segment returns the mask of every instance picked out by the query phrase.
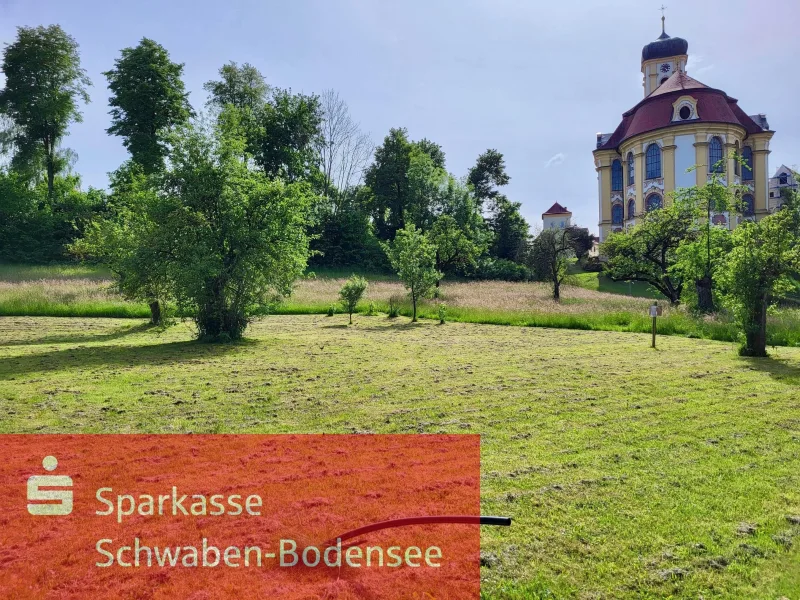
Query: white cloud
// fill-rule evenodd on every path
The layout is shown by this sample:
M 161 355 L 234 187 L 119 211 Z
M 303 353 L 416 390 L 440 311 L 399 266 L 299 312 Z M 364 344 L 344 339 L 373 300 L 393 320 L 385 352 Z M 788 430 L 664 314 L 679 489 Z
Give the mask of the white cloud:
M 559 152 L 553 156 L 543 164 L 545 169 L 562 164 L 565 160 L 566 154 Z
M 698 77 L 709 72 L 715 68 L 715 64 L 708 64 L 702 55 L 690 55 L 687 66 L 687 70 L 691 76 Z

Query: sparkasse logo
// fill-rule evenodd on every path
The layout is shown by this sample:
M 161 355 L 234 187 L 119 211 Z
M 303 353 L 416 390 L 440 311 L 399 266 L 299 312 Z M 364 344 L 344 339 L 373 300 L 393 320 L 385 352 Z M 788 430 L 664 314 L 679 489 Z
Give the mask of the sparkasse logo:
M 73 494 L 72 489 L 73 481 L 71 477 L 64 475 L 33 475 L 27 479 L 27 508 L 30 515 L 62 516 L 71 514 L 73 507 Z M 57 468 L 58 462 L 55 456 L 46 456 L 42 462 L 42 466 L 46 471 L 51 472 Z

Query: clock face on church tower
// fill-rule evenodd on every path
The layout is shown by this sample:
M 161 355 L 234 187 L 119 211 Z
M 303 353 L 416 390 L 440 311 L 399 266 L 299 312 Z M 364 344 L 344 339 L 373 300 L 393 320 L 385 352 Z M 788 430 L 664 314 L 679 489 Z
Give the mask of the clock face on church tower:
M 660 69 L 662 73 L 667 73 L 671 70 L 671 66 L 669 63 L 665 63 L 661 65 Z

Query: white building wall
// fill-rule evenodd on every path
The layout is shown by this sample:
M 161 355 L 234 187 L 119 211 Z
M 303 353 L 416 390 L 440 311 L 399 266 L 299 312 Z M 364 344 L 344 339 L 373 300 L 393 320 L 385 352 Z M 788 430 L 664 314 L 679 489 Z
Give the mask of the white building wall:
M 676 188 L 687 187 L 691 187 L 695 185 L 696 181 L 696 174 L 693 172 L 687 172 L 687 169 L 694 166 L 696 157 L 694 144 L 695 140 L 694 134 L 676 136 L 675 141 L 676 148 L 675 153 L 675 184 Z
M 570 226 L 571 214 L 565 214 L 551 215 L 543 216 L 543 229 L 549 229 L 553 228 L 558 229 L 562 229 Z

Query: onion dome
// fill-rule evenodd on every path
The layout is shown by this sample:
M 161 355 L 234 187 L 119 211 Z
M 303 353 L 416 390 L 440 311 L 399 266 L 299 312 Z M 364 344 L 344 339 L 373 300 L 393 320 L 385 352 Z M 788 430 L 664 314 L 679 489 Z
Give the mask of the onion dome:
M 672 57 L 688 54 L 688 43 L 685 39 L 678 37 L 670 37 L 664 30 L 664 25 L 662 19 L 662 34 L 654 41 L 644 46 L 642 52 L 642 61 Z

